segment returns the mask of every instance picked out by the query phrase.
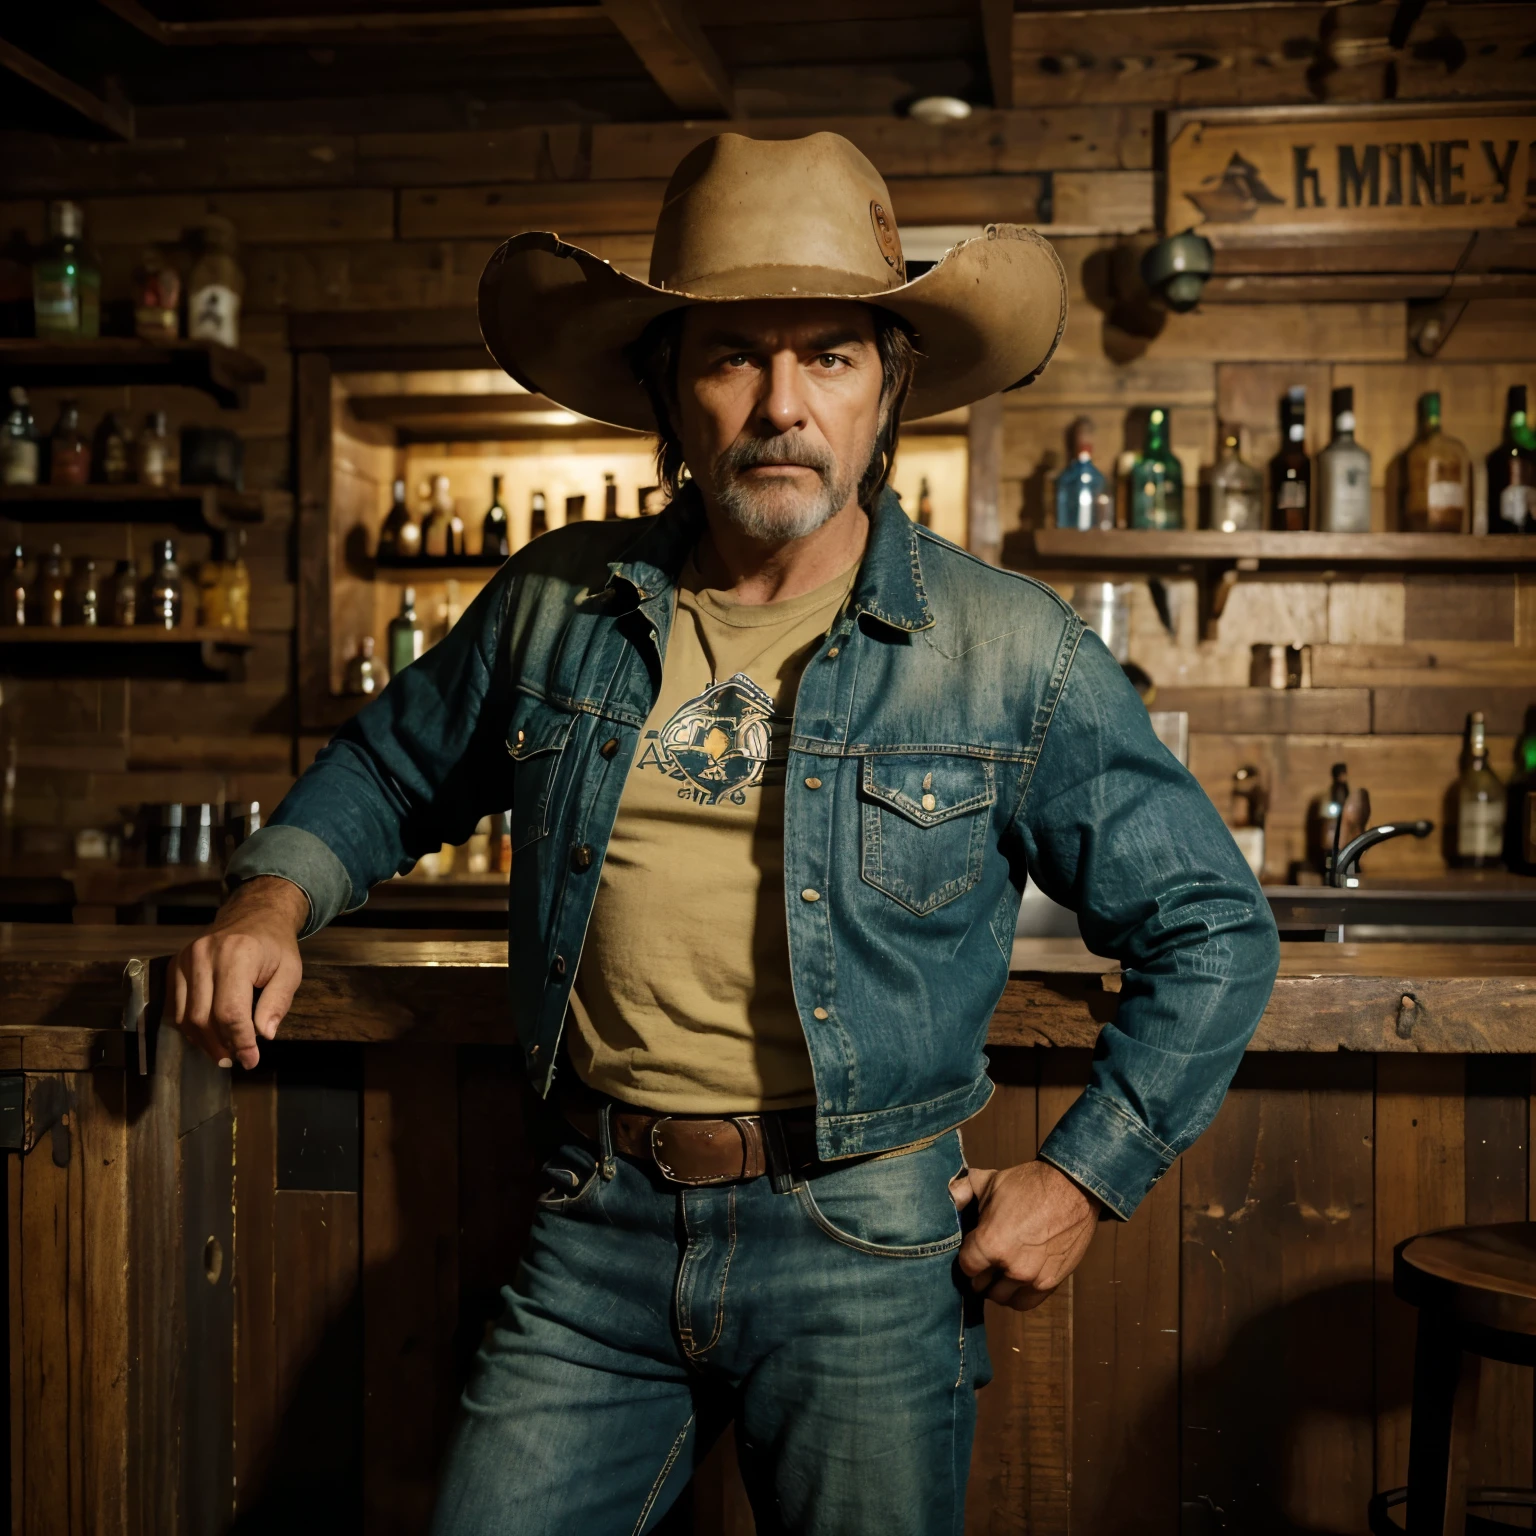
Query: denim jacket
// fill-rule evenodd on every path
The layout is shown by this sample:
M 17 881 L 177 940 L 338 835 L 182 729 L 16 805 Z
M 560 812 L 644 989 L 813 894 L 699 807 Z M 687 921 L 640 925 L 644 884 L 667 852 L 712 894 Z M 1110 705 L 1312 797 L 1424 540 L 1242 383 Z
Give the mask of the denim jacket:
M 1086 945 L 1125 968 L 1116 1019 L 1100 1035 L 1088 1088 L 1047 1138 L 1040 1153 L 1125 1218 L 1212 1118 L 1267 1001 L 1279 959 L 1275 927 L 1259 888 L 1206 794 L 1154 735 L 1144 706 L 1100 641 L 1047 586 L 988 565 L 911 522 L 888 491 L 876 509 L 853 596 L 804 672 L 795 705 L 783 811 L 788 963 L 816 1083 L 818 1148 L 828 1160 L 890 1149 L 936 1134 L 974 1115 L 991 1095 L 983 1044 L 1005 981 L 1025 877 L 1077 913 Z M 511 807 L 510 1016 L 534 1087 L 547 1095 L 620 794 L 660 682 L 679 572 L 698 535 L 703 509 L 687 491 L 656 519 L 571 525 L 536 539 L 500 569 L 445 639 L 405 669 L 342 729 L 233 861 L 230 879 L 282 874 L 308 893 L 311 934 L 432 848 L 465 840 L 481 817 Z

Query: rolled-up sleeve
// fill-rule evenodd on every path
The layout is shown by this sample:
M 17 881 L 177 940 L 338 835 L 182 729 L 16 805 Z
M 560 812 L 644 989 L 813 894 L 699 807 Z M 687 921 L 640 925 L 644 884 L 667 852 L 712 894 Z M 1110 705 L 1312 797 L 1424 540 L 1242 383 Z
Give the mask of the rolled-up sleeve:
M 1278 934 L 1263 893 L 1208 796 L 1153 732 L 1145 707 L 1097 636 L 1084 630 L 1062 687 L 1017 819 L 1031 877 L 1053 899 L 1074 910 L 1089 949 L 1118 961 L 1124 970 L 1117 1014 L 1098 1037 L 1089 1086 L 1044 1142 L 1039 1154 L 1099 1197 L 1113 1214 L 1125 1219 L 1214 1117 L 1270 996 L 1279 963 Z

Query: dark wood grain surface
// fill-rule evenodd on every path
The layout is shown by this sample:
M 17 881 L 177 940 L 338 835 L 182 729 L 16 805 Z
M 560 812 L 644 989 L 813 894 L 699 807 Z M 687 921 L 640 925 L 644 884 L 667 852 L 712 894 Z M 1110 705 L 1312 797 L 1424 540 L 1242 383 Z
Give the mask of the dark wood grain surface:
M 1280 977 L 1250 1049 L 1257 1051 L 1358 1051 L 1403 1053 L 1493 1053 L 1529 1051 L 1536 1042 L 1536 947 L 1522 945 L 1297 943 L 1282 946 Z M 502 941 L 444 935 L 399 937 L 333 931 L 304 943 L 305 978 L 282 1032 L 285 1039 L 379 1042 L 409 1038 L 424 1043 L 509 1043 L 512 1034 L 505 1001 L 510 984 Z M 8 926 L 0 927 L 0 993 L 6 1000 L 0 1039 L 45 1027 L 109 1030 L 120 1020 L 123 965 L 131 955 L 150 959 L 174 953 L 195 931 L 170 928 Z M 992 1021 L 989 1039 L 995 1045 L 1091 1047 L 1101 1026 L 1115 1015 L 1122 978 L 1117 964 L 1092 954 L 1077 940 L 1018 940 L 1009 980 Z

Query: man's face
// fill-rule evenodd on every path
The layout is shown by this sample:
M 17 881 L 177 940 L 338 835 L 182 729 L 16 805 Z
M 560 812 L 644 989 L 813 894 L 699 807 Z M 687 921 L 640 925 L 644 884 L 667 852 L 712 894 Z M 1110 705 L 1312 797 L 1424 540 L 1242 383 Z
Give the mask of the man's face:
M 776 300 L 693 306 L 685 313 L 678 358 L 676 419 L 686 461 L 709 501 L 747 535 L 767 543 L 784 543 L 813 532 L 852 501 L 873 453 L 880 426 L 882 370 L 871 309 L 858 301 Z

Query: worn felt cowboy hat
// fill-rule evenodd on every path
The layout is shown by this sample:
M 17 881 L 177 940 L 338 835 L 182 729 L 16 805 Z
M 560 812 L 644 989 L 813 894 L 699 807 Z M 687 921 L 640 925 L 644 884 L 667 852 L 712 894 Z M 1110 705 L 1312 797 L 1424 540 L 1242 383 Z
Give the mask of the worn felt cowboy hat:
M 905 411 L 910 418 L 936 414 L 1032 381 L 1050 359 L 1066 322 L 1066 284 L 1061 264 L 1050 244 L 1024 225 L 996 224 L 953 248 L 922 276 L 908 282 L 895 217 L 886 184 L 868 159 L 841 135 L 822 132 L 796 140 L 762 141 L 726 132 L 699 145 L 680 162 L 668 185 L 655 235 L 648 283 L 629 277 L 607 262 L 544 231 L 519 234 L 495 251 L 480 281 L 478 308 L 482 334 L 496 361 L 519 383 L 588 418 L 641 430 L 654 430 L 653 411 L 624 354 L 653 318 L 687 305 L 763 298 L 840 298 L 875 303 L 905 320 L 915 333 L 919 360 Z

